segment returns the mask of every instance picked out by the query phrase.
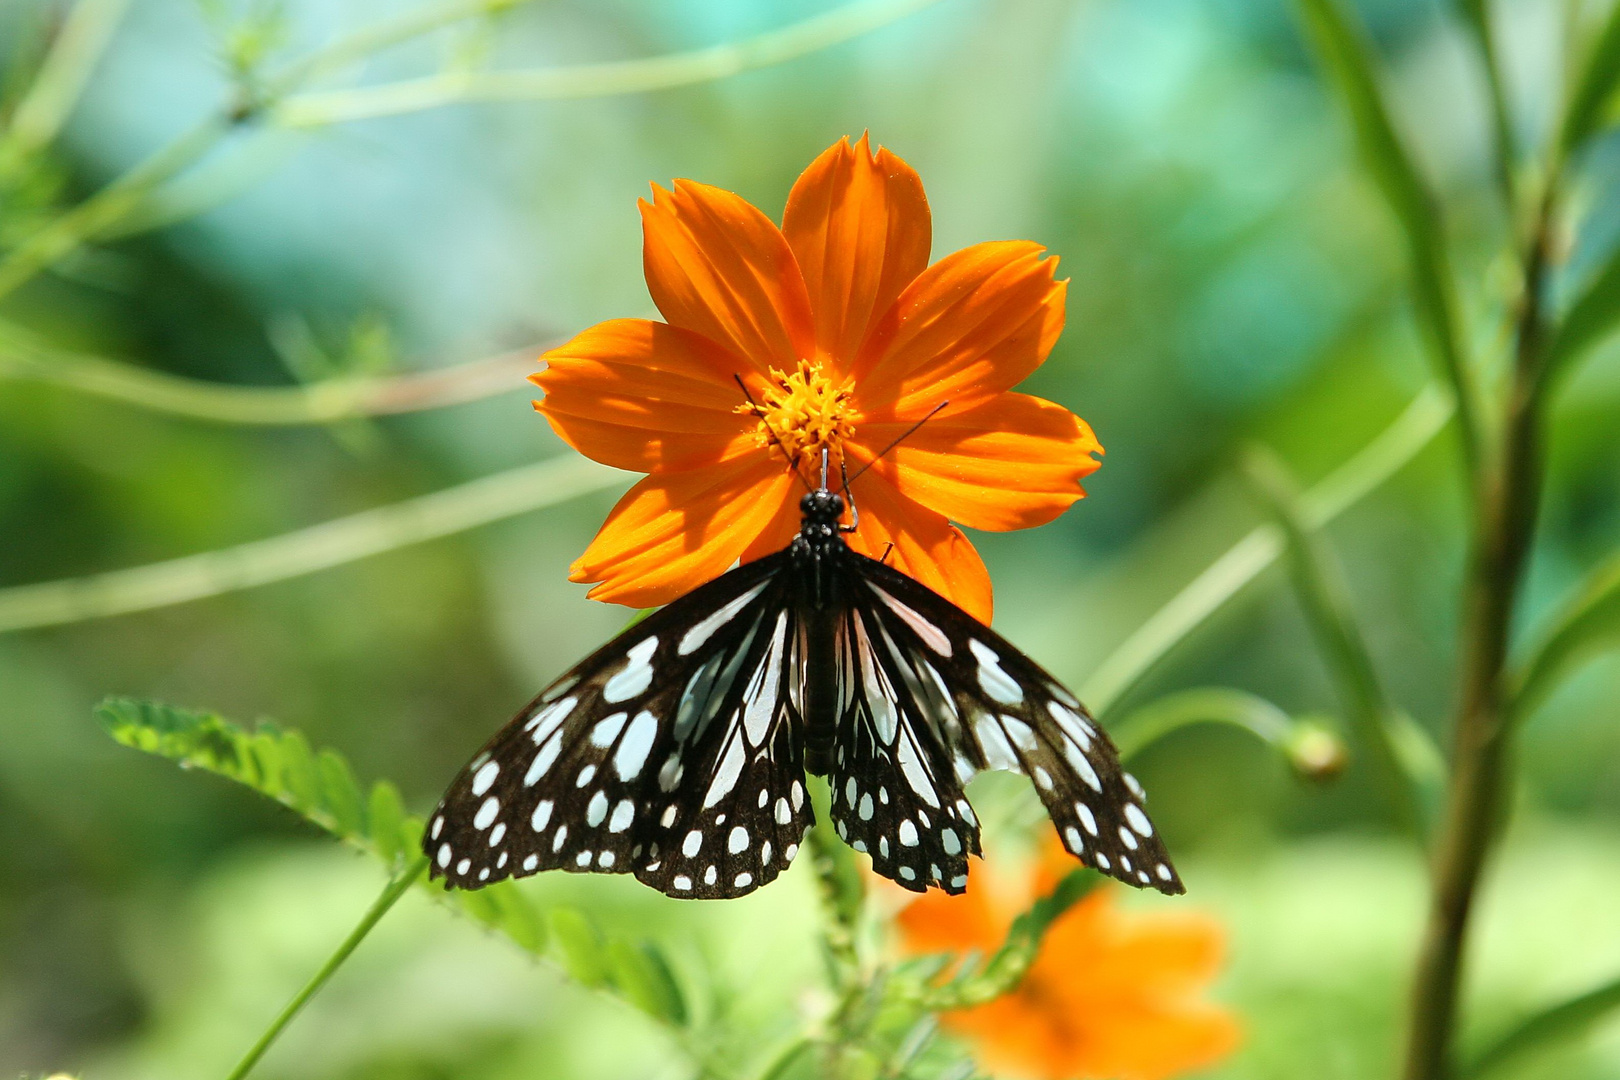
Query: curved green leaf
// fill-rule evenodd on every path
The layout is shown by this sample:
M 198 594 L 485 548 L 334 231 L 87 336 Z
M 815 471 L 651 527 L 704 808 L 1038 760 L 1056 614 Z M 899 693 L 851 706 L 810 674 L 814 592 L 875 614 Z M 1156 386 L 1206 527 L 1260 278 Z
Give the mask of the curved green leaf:
M 1438 203 L 1396 131 L 1376 79 L 1370 47 L 1363 34 L 1335 0 L 1295 0 L 1305 31 L 1348 111 L 1361 157 L 1397 220 L 1411 258 L 1414 305 L 1438 370 L 1456 398 L 1457 420 L 1471 470 L 1477 464 L 1480 432 L 1473 380 L 1459 328 L 1450 267 Z
M 1607 105 L 1620 81 L 1620 7 L 1613 7 L 1593 43 L 1570 97 L 1560 129 L 1559 148 L 1561 156 L 1572 154 L 1599 128 Z
M 1498 1039 L 1459 1072 L 1465 1080 L 1477 1080 L 1526 1055 L 1578 1036 L 1608 1015 L 1620 1009 L 1620 978 L 1551 1006 L 1527 1018 Z
M 1595 651 L 1620 643 L 1620 553 L 1615 553 L 1593 569 L 1530 649 L 1525 660 L 1509 670 L 1508 683 L 1512 717 L 1521 719 L 1533 711 L 1575 664 Z

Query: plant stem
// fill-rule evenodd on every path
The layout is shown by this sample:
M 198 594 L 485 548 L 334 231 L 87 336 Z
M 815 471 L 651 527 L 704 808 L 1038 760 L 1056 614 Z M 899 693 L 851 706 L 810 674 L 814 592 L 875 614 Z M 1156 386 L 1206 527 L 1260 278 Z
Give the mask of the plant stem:
M 355 928 L 302 989 L 292 999 L 228 1075 L 227 1080 L 240 1080 L 245 1077 L 303 1007 L 324 985 L 395 903 L 411 886 L 427 866 L 426 859 L 419 858 L 391 880 Z
M 1402 763 L 1394 734 L 1399 714 L 1385 690 L 1351 602 L 1349 588 L 1324 536 L 1304 523 L 1294 482 L 1282 462 L 1267 450 L 1258 449 L 1249 455 L 1247 473 L 1287 538 L 1288 563 L 1301 606 L 1353 723 L 1377 764 L 1378 778 L 1395 819 L 1421 847 L 1426 840 L 1426 826 L 1414 780 Z
M 162 607 L 292 578 L 522 514 L 620 484 L 624 473 L 571 453 L 474 480 L 457 486 L 242 545 L 100 574 L 0 589 L 0 632 L 56 625 Z
M 1281 556 L 1284 543 L 1280 528 L 1270 523 L 1255 527 L 1162 606 L 1095 668 L 1080 688 L 1080 697 L 1099 717 L 1113 709 L 1175 647 Z M 1435 438 L 1454 414 L 1454 405 L 1440 386 L 1433 385 L 1414 398 L 1395 420 L 1340 467 L 1300 496 L 1301 513 L 1310 528 L 1321 528 L 1393 476 Z
M 0 322 L 0 378 L 44 382 L 146 409 L 208 422 L 257 426 L 285 426 L 325 424 L 347 419 L 421 411 L 470 402 L 525 387 L 524 376 L 534 370 L 541 346 L 431 370 L 381 377 L 340 377 L 300 386 L 251 386 L 217 383 L 177 376 L 94 355 L 59 349 L 8 323 Z
M 550 68 L 497 71 L 445 71 L 429 76 L 367 87 L 290 95 L 270 113 L 272 123 L 286 128 L 309 128 L 472 102 L 552 100 L 650 92 L 711 81 L 790 60 L 869 33 L 925 8 L 939 0 L 864 0 L 743 41 L 651 58 Z
M 1413 984 L 1412 1015 L 1404 1074 L 1407 1080 L 1441 1080 L 1451 1074 L 1451 1051 L 1469 919 L 1480 876 L 1494 838 L 1507 777 L 1509 710 L 1503 672 L 1519 589 L 1535 529 L 1542 477 L 1542 374 L 1547 335 L 1543 297 L 1556 200 L 1557 177 L 1549 177 L 1523 261 L 1524 277 L 1515 333 L 1515 353 L 1498 452 L 1485 471 L 1477 505 L 1463 609 L 1462 652 L 1451 780 L 1435 857 L 1432 902 Z

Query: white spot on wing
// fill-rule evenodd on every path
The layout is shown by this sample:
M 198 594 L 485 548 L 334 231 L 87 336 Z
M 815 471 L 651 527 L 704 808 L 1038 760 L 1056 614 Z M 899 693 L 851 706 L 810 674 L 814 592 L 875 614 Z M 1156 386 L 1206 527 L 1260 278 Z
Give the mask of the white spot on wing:
M 650 711 L 642 710 L 634 718 L 615 752 L 613 759 L 614 768 L 621 780 L 628 781 L 638 776 L 646 761 L 652 747 L 657 731 L 657 719 Z
M 687 656 L 702 646 L 717 630 L 728 622 L 763 590 L 764 582 L 724 605 L 690 628 L 683 636 L 677 647 L 678 655 Z
M 969 639 L 969 647 L 979 662 L 978 677 L 981 686 L 985 693 L 998 702 L 1009 705 L 1021 702 L 1023 698 L 1022 688 L 1000 667 L 1000 658 L 994 650 L 976 640 Z
M 593 727 L 590 737 L 590 743 L 599 748 L 605 748 L 612 744 L 623 728 L 629 713 L 625 712 L 617 712 L 601 720 Z
M 478 769 L 473 778 L 471 787 L 473 795 L 480 796 L 489 790 L 500 771 L 498 763 L 492 760 L 487 762 Z
M 623 832 L 628 829 L 634 818 L 635 808 L 633 801 L 629 799 L 622 799 L 617 803 L 609 820 L 608 827 L 610 832 L 615 833 Z
M 489 827 L 499 813 L 499 802 L 496 797 L 491 796 L 482 803 L 473 820 L 474 827 L 479 830 Z
M 1127 822 L 1134 831 L 1143 837 L 1151 836 L 1153 831 L 1152 825 L 1141 808 L 1134 804 L 1126 804 L 1124 815 Z
M 650 660 L 658 645 L 658 639 L 655 634 L 639 642 L 627 651 L 627 664 L 605 684 L 602 691 L 602 699 L 609 702 L 623 701 L 641 694 L 651 683 L 653 672 Z
M 869 581 L 869 586 L 890 609 L 911 627 L 928 646 L 941 656 L 949 658 L 952 654 L 952 648 L 948 637 L 939 629 L 914 610 L 892 596 L 886 591 Z

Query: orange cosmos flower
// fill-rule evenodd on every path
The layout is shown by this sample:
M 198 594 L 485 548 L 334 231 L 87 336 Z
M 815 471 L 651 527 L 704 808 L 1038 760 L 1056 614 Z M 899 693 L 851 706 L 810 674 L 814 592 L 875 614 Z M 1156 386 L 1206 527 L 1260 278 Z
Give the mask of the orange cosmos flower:
M 890 563 L 989 622 L 991 582 L 975 550 L 955 524 L 1004 531 L 1043 524 L 1083 496 L 1079 481 L 1098 467 L 1100 447 L 1087 424 L 1059 405 L 1009 390 L 1044 361 L 1063 326 L 1065 282 L 1054 281 L 1056 261 L 1030 242 L 981 243 L 929 264 L 932 223 L 920 180 L 909 165 L 863 138 L 855 146 L 843 139 L 811 163 L 789 195 L 781 228 L 736 194 L 682 179 L 642 203 L 645 276 L 664 322 L 624 318 L 599 324 L 545 355 L 546 369 L 532 378 L 546 393 L 536 405 L 564 441 L 596 461 L 649 474 L 625 495 L 571 571 L 571 580 L 598 583 L 589 596 L 636 607 L 665 604 L 730 567 L 785 547 L 799 528 L 798 485 L 788 462 L 813 484 L 823 448 L 853 475 L 934 408 L 944 407 L 851 485 L 861 518 L 851 546 Z
M 1036 959 L 1017 989 L 982 1006 L 942 1015 L 942 1023 L 970 1041 L 984 1069 L 1047 1080 L 1161 1080 L 1212 1064 L 1232 1051 L 1241 1039 L 1237 1022 L 1229 1012 L 1198 997 L 1220 968 L 1223 931 L 1210 917 L 1199 913 L 1125 912 L 1116 907 L 1113 886 L 1101 886 L 1080 900 L 1049 928 Z M 989 956 L 1003 941 L 1015 915 L 1076 864 L 1052 843 L 1041 870 L 1010 895 L 997 893 L 976 859 L 969 875 L 980 878 L 959 896 L 930 892 L 909 903 L 896 917 L 904 948 L 913 953 L 976 951 Z

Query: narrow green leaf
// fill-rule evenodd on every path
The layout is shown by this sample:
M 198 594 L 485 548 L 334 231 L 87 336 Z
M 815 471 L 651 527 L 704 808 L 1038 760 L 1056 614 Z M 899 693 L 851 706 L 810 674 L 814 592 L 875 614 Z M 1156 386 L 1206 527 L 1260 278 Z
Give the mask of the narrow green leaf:
M 404 855 L 415 850 L 404 845 L 403 827 L 407 816 L 397 786 L 388 781 L 379 781 L 373 786 L 368 802 L 368 835 L 378 855 L 385 863 L 392 865 Z
M 601 987 L 609 981 L 610 969 L 601 940 L 593 926 L 583 914 L 571 908 L 560 907 L 551 909 L 547 918 L 551 940 L 555 943 L 558 960 L 571 977 L 587 987 Z
M 1620 79 L 1620 7 L 1612 7 L 1601 30 L 1594 40 L 1568 102 L 1560 131 L 1559 149 L 1562 156 L 1573 154 L 1596 131 L 1603 120 L 1605 109 Z
M 1419 777 L 1406 769 L 1394 732 L 1400 714 L 1386 692 L 1351 601 L 1350 589 L 1326 536 L 1309 526 L 1299 505 L 1298 490 L 1284 463 L 1266 447 L 1253 447 L 1245 457 L 1245 473 L 1287 539 L 1286 554 L 1293 584 L 1310 628 L 1355 728 L 1378 766 L 1378 778 L 1392 813 L 1419 843 L 1425 841 L 1429 822 L 1424 813 L 1425 804 L 1439 800 L 1425 798 Z
M 1336 0 L 1295 0 L 1306 33 L 1346 107 L 1363 162 L 1392 211 L 1405 238 L 1411 261 L 1414 305 L 1437 368 L 1455 397 L 1458 423 L 1471 473 L 1478 460 L 1479 428 L 1473 380 L 1457 324 L 1456 301 L 1438 203 L 1396 131 L 1374 73 L 1375 67 L 1367 38 Z
M 1592 570 L 1529 650 L 1527 658 L 1510 669 L 1508 682 L 1513 718 L 1521 720 L 1533 711 L 1578 661 L 1601 649 L 1620 643 L 1620 552 L 1616 552 Z
M 345 839 L 364 837 L 366 833 L 364 812 L 365 804 L 358 782 L 347 760 L 333 750 L 324 749 L 317 756 L 317 770 L 320 782 L 322 803 L 331 814 L 338 834 Z
M 648 1014 L 670 1023 L 682 1023 L 685 1017 L 685 1007 L 671 971 L 660 954 L 650 946 L 636 944 L 623 939 L 613 939 L 606 944 L 606 957 L 611 969 L 612 980 L 625 998 Z
M 1613 330 L 1620 319 L 1620 248 L 1616 248 L 1590 280 L 1559 323 L 1547 350 L 1546 377 L 1549 385 L 1566 376 L 1580 357 Z
M 1477 1080 L 1526 1055 L 1570 1040 L 1582 1034 L 1607 1015 L 1620 1009 L 1620 978 L 1544 1009 L 1526 1019 L 1502 1036 L 1461 1071 L 1465 1080 Z

